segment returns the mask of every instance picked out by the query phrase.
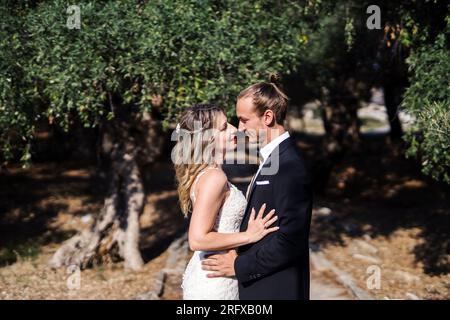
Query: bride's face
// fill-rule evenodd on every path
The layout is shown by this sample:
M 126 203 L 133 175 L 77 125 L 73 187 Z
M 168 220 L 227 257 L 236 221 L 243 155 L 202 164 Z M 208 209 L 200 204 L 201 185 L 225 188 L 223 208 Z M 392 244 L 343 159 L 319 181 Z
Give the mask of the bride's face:
M 237 128 L 230 124 L 227 119 L 226 115 L 224 113 L 220 113 L 216 120 L 216 154 L 221 160 L 225 157 L 227 150 L 234 150 L 236 147 L 236 136 Z

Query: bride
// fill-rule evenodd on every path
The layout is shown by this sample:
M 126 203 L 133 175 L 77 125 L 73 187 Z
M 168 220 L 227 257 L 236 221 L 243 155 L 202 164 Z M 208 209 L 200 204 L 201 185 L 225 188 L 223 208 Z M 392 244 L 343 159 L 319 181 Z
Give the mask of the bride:
M 251 243 L 257 242 L 269 233 L 276 231 L 279 227 L 265 228 L 276 221 L 274 209 L 263 218 L 265 206 L 260 207 L 257 216 L 253 207 L 247 230 L 239 233 L 240 226 L 247 203 L 245 196 L 232 184 L 228 180 L 221 168 L 221 164 L 229 146 L 236 147 L 236 128 L 227 122 L 227 118 L 224 112 L 220 107 L 213 105 L 195 105 L 185 110 L 182 115 L 176 131 L 178 141 L 173 151 L 172 156 L 175 166 L 178 188 L 179 199 L 182 211 L 187 217 L 190 213 L 190 222 L 188 236 L 189 246 L 194 253 L 184 273 L 182 285 L 183 291 L 183 300 L 235 300 L 239 299 L 237 279 L 233 277 L 210 278 L 207 271 L 202 270 L 201 261 L 209 254 L 228 250 Z

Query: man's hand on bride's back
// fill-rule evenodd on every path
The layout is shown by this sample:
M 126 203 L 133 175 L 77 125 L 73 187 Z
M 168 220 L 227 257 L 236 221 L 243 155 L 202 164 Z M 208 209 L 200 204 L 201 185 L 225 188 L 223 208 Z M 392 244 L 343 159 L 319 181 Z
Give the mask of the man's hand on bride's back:
M 275 227 L 267 228 L 270 226 L 277 220 L 277 216 L 275 214 L 275 209 L 271 210 L 267 215 L 263 217 L 264 212 L 266 208 L 266 204 L 263 204 L 259 210 L 258 215 L 257 216 L 255 210 L 253 207 L 250 215 L 247 229 L 245 232 L 249 238 L 249 243 L 254 243 L 260 240 L 270 233 L 277 231 L 279 227 Z

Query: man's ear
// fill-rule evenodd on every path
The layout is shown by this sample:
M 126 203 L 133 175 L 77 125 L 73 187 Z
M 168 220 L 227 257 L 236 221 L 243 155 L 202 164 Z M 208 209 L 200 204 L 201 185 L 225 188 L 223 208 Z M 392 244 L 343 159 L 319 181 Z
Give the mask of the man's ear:
M 275 120 L 275 115 L 273 111 L 271 110 L 266 110 L 263 115 L 263 120 L 265 125 L 269 127 L 270 127 L 274 124 Z

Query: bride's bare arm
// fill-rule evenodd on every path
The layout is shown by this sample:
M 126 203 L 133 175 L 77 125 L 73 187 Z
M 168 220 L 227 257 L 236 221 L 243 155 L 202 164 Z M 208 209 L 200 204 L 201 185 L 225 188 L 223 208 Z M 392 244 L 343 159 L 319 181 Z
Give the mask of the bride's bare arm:
M 196 251 L 206 251 L 227 250 L 258 241 L 269 233 L 278 230 L 278 226 L 266 229 L 265 225 L 270 226 L 277 220 L 273 210 L 263 218 L 262 217 L 265 207 L 261 208 L 256 218 L 254 209 L 250 218 L 248 229 L 244 232 L 230 233 L 220 233 L 213 231 L 214 224 L 227 192 L 227 179 L 224 173 L 218 170 L 209 170 L 199 180 L 195 192 L 196 196 L 188 233 L 190 249 Z

